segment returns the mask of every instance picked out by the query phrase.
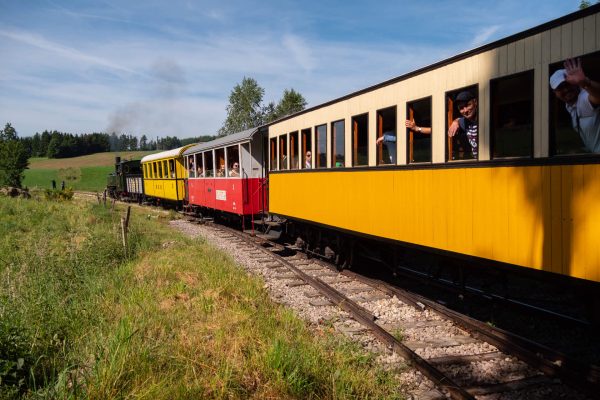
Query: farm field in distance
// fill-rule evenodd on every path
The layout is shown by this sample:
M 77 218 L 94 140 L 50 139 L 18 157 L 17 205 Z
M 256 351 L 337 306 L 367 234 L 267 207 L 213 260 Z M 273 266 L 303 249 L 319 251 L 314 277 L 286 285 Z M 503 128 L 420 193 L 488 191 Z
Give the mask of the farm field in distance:
M 25 178 L 22 185 L 31 188 L 51 188 L 51 180 L 55 180 L 59 189 L 62 182 L 65 181 L 65 185 L 75 190 L 94 191 L 101 191 L 105 188 L 107 175 L 114 170 L 114 165 L 115 157 L 119 156 L 123 159 L 140 159 L 144 156 L 157 151 L 126 151 L 122 152 L 108 152 L 70 158 L 57 159 L 39 158 L 31 158 L 29 168 L 25 172 Z
M 193 398 L 214 399 L 279 398 L 324 399 L 400 399 L 398 384 L 391 373 L 377 366 L 374 357 L 325 326 L 310 329 L 290 311 L 271 301 L 262 280 L 249 275 L 228 256 L 200 238 L 191 239 L 169 227 L 167 222 L 177 214 L 154 208 L 132 206 L 128 245 L 126 253 L 121 240 L 120 221 L 126 209 L 120 204 L 112 211 L 93 200 L 51 201 L 35 190 L 31 199 L 0 197 L 0 362 L 0 399 L 37 399 L 41 398 L 98 399 L 127 398 L 169 399 Z

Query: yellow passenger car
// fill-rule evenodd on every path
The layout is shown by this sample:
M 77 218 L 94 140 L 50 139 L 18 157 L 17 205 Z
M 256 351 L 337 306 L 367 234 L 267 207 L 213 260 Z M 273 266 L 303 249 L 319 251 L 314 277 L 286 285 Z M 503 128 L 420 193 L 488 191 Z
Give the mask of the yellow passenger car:
M 146 197 L 151 198 L 164 200 L 178 203 L 184 200 L 185 196 L 185 180 L 187 177 L 187 172 L 183 164 L 183 152 L 193 145 L 188 145 L 179 148 L 149 155 L 144 157 L 141 161 L 144 179 L 144 193 Z
M 600 4 L 371 87 L 284 118 L 269 125 L 269 210 L 298 225 L 322 228 L 342 234 L 373 238 L 396 245 L 404 245 L 460 258 L 544 271 L 596 283 L 600 281 L 600 155 L 583 142 L 569 114 L 549 85 L 549 77 L 563 67 L 564 59 L 580 57 L 584 71 L 589 79 L 600 83 Z M 463 98 L 478 106 L 476 136 L 463 142 L 447 133 L 463 111 L 454 104 Z M 335 240 L 314 246 L 318 249 L 339 244 Z M 313 240 L 323 240 L 320 232 Z

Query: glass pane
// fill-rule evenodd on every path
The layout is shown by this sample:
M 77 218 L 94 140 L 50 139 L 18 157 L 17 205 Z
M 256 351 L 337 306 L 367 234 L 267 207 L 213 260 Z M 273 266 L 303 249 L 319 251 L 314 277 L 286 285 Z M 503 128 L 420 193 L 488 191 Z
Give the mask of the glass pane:
M 345 167 L 345 123 L 343 120 L 332 123 L 332 133 L 333 137 L 332 144 L 332 151 L 333 167 Z
M 311 129 L 303 129 L 302 132 L 302 163 L 303 167 L 308 169 L 312 168 L 312 159 L 313 159 L 311 150 L 312 146 L 311 137 Z
M 288 169 L 287 162 L 288 161 L 287 156 L 287 135 L 283 135 L 279 136 L 279 166 L 281 170 L 286 170 Z
M 327 132 L 326 125 L 321 125 L 316 127 L 316 147 L 317 153 L 316 164 L 316 168 L 325 168 L 327 163 L 327 157 L 326 136 Z
M 205 176 L 208 177 L 213 177 L 214 175 L 213 151 L 208 151 L 204 153 L 204 162 Z
M 491 118 L 493 158 L 510 157 L 531 157 L 533 152 L 533 70 L 526 73 L 493 81 L 491 87 L 491 107 L 492 111 Z
M 353 117 L 352 121 L 353 161 L 353 166 L 363 166 L 368 165 L 368 114 L 364 114 L 364 115 Z
M 215 160 L 218 166 L 218 168 L 216 172 L 216 177 L 225 177 L 225 150 L 222 148 L 215 150 Z
M 270 141 L 270 170 L 274 171 L 277 170 L 277 160 L 276 156 L 277 152 L 277 139 L 273 137 Z
M 377 112 L 378 152 L 378 164 L 395 164 L 397 159 L 396 152 L 396 107 L 391 107 L 386 109 L 380 110 Z
M 431 162 L 431 109 L 431 98 L 430 98 L 408 103 L 408 110 L 407 114 L 409 118 L 408 126 L 414 127 L 407 129 L 407 133 L 408 155 L 407 159 L 409 163 Z

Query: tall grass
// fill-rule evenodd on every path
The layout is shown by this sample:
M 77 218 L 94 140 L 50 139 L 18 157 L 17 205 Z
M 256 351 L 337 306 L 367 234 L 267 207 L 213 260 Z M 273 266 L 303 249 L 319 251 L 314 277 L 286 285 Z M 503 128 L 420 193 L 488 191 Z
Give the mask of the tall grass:
M 391 374 L 376 368 L 373 357 L 325 328 L 310 330 L 289 311 L 271 302 L 260 280 L 249 277 L 226 256 L 201 240 L 191 240 L 174 233 L 155 215 L 145 210 L 133 213 L 128 253 L 130 258 L 124 259 L 119 234 L 119 214 L 92 204 L 61 202 L 30 201 L 0 198 L 0 380 L 0 397 L 98 399 L 129 398 L 167 399 L 190 398 L 306 398 L 311 399 L 398 398 L 398 386 Z

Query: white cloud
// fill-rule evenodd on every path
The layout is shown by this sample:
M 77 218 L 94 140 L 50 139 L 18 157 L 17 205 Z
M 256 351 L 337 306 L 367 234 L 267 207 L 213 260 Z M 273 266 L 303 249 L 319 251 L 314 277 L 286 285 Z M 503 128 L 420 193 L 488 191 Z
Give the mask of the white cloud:
M 475 47 L 482 45 L 500 29 L 500 25 L 494 25 L 484 29 L 476 34 L 471 44 L 474 48 Z

